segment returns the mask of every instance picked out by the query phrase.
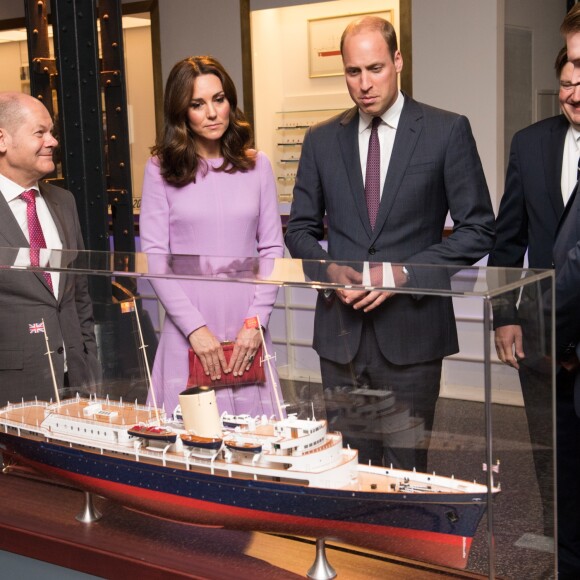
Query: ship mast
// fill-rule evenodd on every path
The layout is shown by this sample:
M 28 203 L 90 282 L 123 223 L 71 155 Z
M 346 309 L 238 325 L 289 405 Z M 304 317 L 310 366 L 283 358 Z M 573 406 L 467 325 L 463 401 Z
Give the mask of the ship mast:
M 264 355 L 261 362 L 266 362 L 271 381 L 280 420 L 283 420 L 283 415 L 282 408 L 277 388 L 278 386 L 274 376 L 274 373 L 272 367 L 271 360 L 273 357 L 268 354 L 263 328 L 260 323 L 259 317 L 260 316 L 256 315 L 257 323 L 257 327 L 260 333 Z
M 48 337 L 45 325 L 44 319 L 42 319 L 42 326 L 47 350 L 45 354 L 48 356 L 49 363 L 53 385 L 54 390 L 57 404 L 60 408 L 60 399 L 58 391 L 58 387 L 55 374 L 53 363 L 51 355 L 54 352 L 50 350 Z
M 153 403 L 156 418 L 158 425 L 161 425 L 159 413 L 157 406 L 155 392 L 153 388 L 151 374 L 147 356 L 146 349 L 148 345 L 145 345 L 141 327 L 139 314 L 135 297 L 133 297 L 133 305 L 138 328 L 140 349 L 143 351 L 143 357 L 146 371 L 148 390 L 151 395 Z

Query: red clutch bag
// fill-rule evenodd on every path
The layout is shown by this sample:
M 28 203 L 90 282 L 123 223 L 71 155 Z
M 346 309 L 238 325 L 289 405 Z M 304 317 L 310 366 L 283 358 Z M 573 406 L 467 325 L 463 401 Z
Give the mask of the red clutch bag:
M 233 376 L 232 372 L 226 374 L 222 372 L 219 380 L 212 381 L 210 377 L 205 374 L 201 361 L 191 348 L 189 350 L 189 374 L 187 387 L 200 386 L 210 386 L 216 388 L 227 386 L 239 386 L 266 382 L 264 368 L 262 364 L 262 346 L 260 345 L 251 364 L 250 369 L 243 372 L 241 376 Z M 227 363 L 229 363 L 234 347 L 234 342 L 221 342 Z

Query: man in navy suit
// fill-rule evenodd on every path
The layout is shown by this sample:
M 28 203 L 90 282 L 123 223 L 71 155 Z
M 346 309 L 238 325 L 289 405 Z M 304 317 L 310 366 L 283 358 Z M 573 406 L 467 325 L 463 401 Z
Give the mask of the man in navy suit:
M 560 84 L 559 97 L 562 114 L 538 122 L 516 133 L 512 141 L 504 191 L 496 224 L 496 244 L 488 259 L 488 266 L 515 268 L 523 268 L 526 252 L 529 267 L 533 269 L 553 268 L 552 250 L 557 226 L 570 195 L 576 186 L 579 156 L 580 120 L 574 112 L 577 102 L 576 93 L 571 84 L 573 65 L 568 62 L 565 45 L 557 56 L 555 67 Z M 553 445 L 551 383 L 551 365 L 546 363 L 550 345 L 544 342 L 544 333 L 539 325 L 538 306 L 542 291 L 530 284 L 525 289 L 517 307 L 519 295 L 494 305 L 495 346 L 500 360 L 518 370 L 521 383 L 535 466 L 544 512 L 544 534 L 553 536 L 554 495 L 553 490 Z
M 294 196 L 285 241 L 293 257 L 311 260 L 325 260 L 325 279 L 344 285 L 364 283 L 367 270 L 356 267 L 366 261 L 398 263 L 391 268 L 381 265 L 382 281 L 371 286 L 419 286 L 412 264 L 444 264 L 456 266 L 472 264 L 489 252 L 494 242 L 494 217 L 484 174 L 467 118 L 422 104 L 399 91 L 397 81 L 404 63 L 393 26 L 382 18 L 368 16 L 350 23 L 342 35 L 341 50 L 347 87 L 355 107 L 310 129 L 305 136 L 294 191 Z M 411 415 L 422 417 L 428 441 L 440 385 L 442 358 L 459 350 L 452 301 L 447 298 L 344 288 L 329 296 L 319 293 L 316 309 L 313 345 L 319 355 L 324 389 L 343 391 L 363 386 L 394 391 L 398 402 L 410 410 Z M 368 440 L 359 451 L 361 459 L 409 468 L 426 469 L 426 452 L 391 445 L 386 434 L 383 440 Z M 380 144 L 380 202 L 376 216 L 371 219 L 365 198 L 365 178 L 373 118 L 378 118 L 378 137 Z M 453 231 L 445 238 L 443 232 L 448 211 L 453 221 Z M 324 216 L 328 224 L 328 252 L 319 243 L 325 235 Z M 353 267 L 340 263 L 349 260 Z
M 556 386 L 557 394 L 558 532 L 558 560 L 560 580 L 570 580 L 580 577 L 580 365 L 578 357 L 580 338 L 580 197 L 577 184 L 567 204 L 557 228 L 553 252 L 554 265 L 556 272 L 555 291 L 556 317 L 556 343 L 555 354 L 558 365 Z M 561 30 L 566 40 L 568 60 L 573 66 L 568 88 L 570 97 L 567 117 L 576 128 L 580 128 L 580 4 L 575 4 L 564 19 Z M 547 308 L 551 306 L 549 294 L 546 301 Z
M 553 253 L 556 273 L 555 291 L 556 311 L 556 357 L 557 365 L 556 385 L 557 459 L 558 551 L 559 579 L 573 580 L 580 577 L 580 366 L 578 358 L 580 350 L 580 198 L 576 188 L 565 210 L 557 230 Z

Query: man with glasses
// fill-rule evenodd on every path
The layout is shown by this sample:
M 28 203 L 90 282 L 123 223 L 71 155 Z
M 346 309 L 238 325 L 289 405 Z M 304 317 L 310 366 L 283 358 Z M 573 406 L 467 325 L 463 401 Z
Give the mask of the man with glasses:
M 573 102 L 580 93 L 571 83 L 573 65 L 568 62 L 566 47 L 562 47 L 554 65 L 560 82 L 559 98 L 562 114 L 538 122 L 516 133 L 512 139 L 504 192 L 496 222 L 497 234 L 496 244 L 488 259 L 488 266 L 523 268 L 526 254 L 531 269 L 548 269 L 553 267 L 552 252 L 557 225 L 578 179 L 580 124 L 574 122 Z M 495 346 L 500 361 L 518 370 L 526 412 L 535 468 L 543 509 L 545 536 L 554 536 L 553 521 L 554 509 L 552 405 L 551 396 L 551 366 L 547 361 L 550 345 L 543 342 L 543 331 L 537 327 L 540 295 L 533 286 L 527 286 L 517 307 L 518 296 L 501 304 L 494 303 Z M 573 419 L 570 426 L 559 424 L 559 433 L 580 432 Z
M 547 269 L 553 267 L 552 251 L 559 221 L 578 180 L 580 152 L 580 108 L 580 89 L 572 80 L 574 66 L 568 60 L 566 47 L 562 47 L 554 65 L 560 82 L 559 103 L 563 114 L 540 121 L 516 133 L 512 141 L 504 191 L 496 223 L 497 235 L 496 244 L 488 260 L 488 266 L 523 268 L 526 254 L 531 269 Z M 550 345 L 543 342 L 543 330 L 536 326 L 541 296 L 532 286 L 526 288 L 516 308 L 517 295 L 513 300 L 494 305 L 495 347 L 500 360 L 518 370 L 523 394 L 535 467 L 544 513 L 544 534 L 553 537 L 553 481 L 551 401 L 551 384 Z M 580 450 L 580 421 L 573 412 L 572 391 L 569 387 L 560 388 L 563 382 L 569 383 L 567 370 L 559 367 L 556 411 L 558 462 L 558 512 L 559 556 L 561 571 L 576 570 L 576 564 L 566 562 L 569 553 L 571 562 L 575 559 L 572 538 L 577 537 L 578 518 L 569 518 L 567 514 L 575 511 L 579 497 L 575 492 L 580 474 L 578 469 L 569 464 L 569 458 L 576 461 Z

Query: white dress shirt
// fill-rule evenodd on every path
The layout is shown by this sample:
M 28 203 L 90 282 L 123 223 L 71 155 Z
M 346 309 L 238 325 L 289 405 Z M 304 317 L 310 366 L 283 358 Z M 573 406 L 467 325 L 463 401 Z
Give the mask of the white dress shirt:
M 377 128 L 380 147 L 380 192 L 381 198 L 392 153 L 396 132 L 404 104 L 404 95 L 399 91 L 395 102 L 381 117 L 382 121 Z M 359 151 L 363 183 L 366 179 L 366 170 L 369 142 L 372 126 L 372 116 L 359 110 Z M 382 286 L 388 288 L 394 288 L 395 284 L 391 263 L 383 263 Z M 371 287 L 369 262 L 364 262 L 362 275 L 364 287 Z
M 24 188 L 4 176 L 0 174 L 0 190 L 7 202 L 14 216 L 27 240 L 29 242 L 29 236 L 27 214 L 27 203 L 20 196 L 25 190 Z M 41 225 L 47 248 L 57 250 L 61 250 L 63 246 L 55 224 L 51 214 L 45 201 L 39 192 L 38 185 L 36 185 L 31 188 L 36 190 L 36 210 Z M 26 266 L 30 265 L 29 251 L 18 254 L 17 263 L 14 265 Z M 58 292 L 60 276 L 57 272 L 50 272 L 51 276 L 54 294 L 58 297 Z M 48 265 L 50 251 L 40 251 L 40 265 Z
M 565 140 L 561 179 L 561 190 L 564 204 L 565 206 L 578 180 L 578 163 L 580 156 L 580 147 L 579 142 L 580 136 L 580 132 L 570 125 L 567 132 Z
M 378 135 L 380 147 L 380 192 L 381 198 L 394 143 L 396 132 L 404 104 L 404 97 L 399 90 L 397 99 L 393 105 L 381 116 L 382 121 L 378 128 Z M 373 117 L 359 110 L 359 149 L 361 168 L 363 179 L 363 183 L 366 179 L 366 170 L 369 142 Z

